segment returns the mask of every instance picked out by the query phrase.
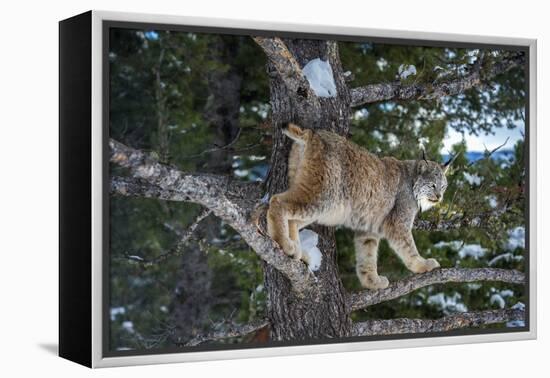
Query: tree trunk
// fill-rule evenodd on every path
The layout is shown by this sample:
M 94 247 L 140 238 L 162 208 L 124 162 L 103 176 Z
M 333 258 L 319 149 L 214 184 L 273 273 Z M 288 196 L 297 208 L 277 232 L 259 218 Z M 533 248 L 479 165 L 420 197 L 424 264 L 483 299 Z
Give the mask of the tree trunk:
M 213 146 L 222 147 L 228 145 L 239 135 L 239 113 L 241 101 L 240 95 L 242 83 L 242 75 L 235 67 L 235 61 L 237 57 L 240 42 L 218 36 L 209 44 L 209 52 L 212 60 L 220 62 L 228 66 L 227 70 L 216 69 L 211 71 L 208 76 L 209 95 L 204 114 L 206 120 L 209 124 L 213 134 L 212 142 Z M 221 148 L 210 151 L 205 171 L 215 173 L 230 173 L 231 167 L 231 151 Z
M 268 264 L 264 264 L 265 284 L 268 295 L 268 305 L 267 314 L 272 326 L 271 333 L 272 340 L 287 340 L 344 337 L 350 335 L 351 329 L 350 311 L 346 302 L 345 290 L 339 277 L 336 256 L 336 246 L 333 228 L 311 225 L 310 228 L 319 234 L 319 247 L 323 255 L 323 260 L 320 270 L 314 273 L 318 280 L 318 287 L 303 296 L 292 291 L 289 281 L 279 272 Z M 281 126 L 292 121 L 306 128 L 331 130 L 342 135 L 348 135 L 350 122 L 350 93 L 345 83 L 336 43 L 313 40 L 285 40 L 286 44 L 302 68 L 309 61 L 316 58 L 330 61 L 337 86 L 338 94 L 334 98 L 318 98 L 320 106 L 309 105 L 312 99 L 302 99 L 303 92 L 291 93 L 278 74 L 269 63 L 272 114 L 273 140 L 272 166 L 267 183 L 268 193 L 272 195 L 287 190 L 287 160 L 291 142 L 281 133 Z

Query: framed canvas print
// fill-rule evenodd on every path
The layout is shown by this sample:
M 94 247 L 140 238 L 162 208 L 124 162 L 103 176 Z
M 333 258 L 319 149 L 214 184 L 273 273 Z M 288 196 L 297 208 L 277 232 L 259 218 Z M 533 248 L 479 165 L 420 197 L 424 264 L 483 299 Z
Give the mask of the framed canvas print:
M 97 367 L 526 339 L 536 337 L 536 100 L 536 44 L 535 40 L 336 27 L 91 11 L 60 22 L 60 356 L 88 366 Z

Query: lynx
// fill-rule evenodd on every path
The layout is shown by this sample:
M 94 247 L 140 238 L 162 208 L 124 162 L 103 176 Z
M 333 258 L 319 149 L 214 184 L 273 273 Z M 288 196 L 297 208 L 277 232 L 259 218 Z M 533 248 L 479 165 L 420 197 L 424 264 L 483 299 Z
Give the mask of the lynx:
M 439 267 L 439 263 L 433 258 L 425 259 L 418 253 L 411 231 L 415 217 L 419 211 L 428 209 L 441 201 L 447 186 L 446 174 L 452 161 L 442 164 L 424 159 L 403 161 L 390 157 L 380 158 L 343 137 L 328 131 L 313 131 L 290 124 L 282 131 L 294 141 L 290 152 L 288 170 L 289 190 L 271 197 L 267 214 L 268 233 L 281 247 L 286 254 L 297 259 L 306 259 L 300 247 L 299 230 L 314 222 L 328 226 L 344 226 L 354 231 L 354 241 L 356 257 L 356 272 L 362 286 L 369 289 L 387 288 L 389 280 L 377 273 L 377 258 L 379 239 L 384 238 L 410 271 L 417 273 L 427 272 Z

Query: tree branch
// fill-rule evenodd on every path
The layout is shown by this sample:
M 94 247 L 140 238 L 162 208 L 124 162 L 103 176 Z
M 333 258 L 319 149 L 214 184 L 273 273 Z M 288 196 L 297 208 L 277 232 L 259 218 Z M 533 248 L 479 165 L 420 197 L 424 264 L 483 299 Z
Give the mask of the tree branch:
M 386 289 L 374 290 L 365 290 L 361 292 L 351 294 L 349 298 L 349 305 L 352 311 L 362 309 L 376 304 L 394 299 L 410 293 L 420 288 L 431 285 L 453 282 L 497 281 L 517 284 L 521 284 L 525 283 L 525 277 L 523 273 L 516 270 L 489 268 L 461 269 L 456 268 L 448 269 L 437 269 L 427 273 L 413 275 L 409 277 L 391 284 Z
M 412 227 L 417 230 L 432 231 L 445 231 L 463 228 L 474 227 L 478 228 L 483 227 L 489 223 L 495 218 L 501 216 L 503 209 L 492 209 L 494 210 L 476 214 L 456 214 L 446 219 L 442 219 L 434 221 L 416 218 Z
M 250 212 L 259 198 L 254 186 L 234 181 L 229 177 L 203 174 L 186 174 L 173 167 L 160 163 L 155 159 L 141 151 L 133 149 L 112 139 L 109 141 L 110 151 L 110 161 L 130 170 L 133 180 L 129 179 L 122 180 L 115 177 L 110 187 L 115 188 L 117 193 L 131 193 L 135 195 L 142 193 L 151 197 L 157 194 L 165 198 L 173 200 L 184 200 L 200 204 L 209 209 L 217 216 L 229 224 L 257 254 L 260 258 L 281 272 L 291 281 L 293 289 L 298 293 L 303 293 L 314 287 L 315 278 L 309 271 L 303 262 L 289 258 L 272 239 L 258 232 L 257 227 L 250 218 Z M 137 184 L 145 181 L 148 185 L 138 189 Z
M 479 86 L 498 75 L 525 63 L 525 55 L 522 51 L 516 54 L 492 65 L 488 70 L 484 71 L 477 69 L 465 76 L 451 81 L 440 83 L 418 83 L 405 85 L 400 82 L 373 84 L 355 88 L 351 90 L 352 101 L 351 106 L 358 106 L 370 103 L 391 100 L 430 100 L 459 94 L 473 87 Z
M 443 332 L 461 328 L 472 327 L 479 327 L 480 325 L 502 323 L 512 321 L 524 320 L 525 312 L 523 309 L 502 309 L 500 310 L 490 310 L 478 312 L 467 312 L 450 315 L 437 320 L 421 319 L 410 319 L 406 318 L 386 320 L 371 320 L 363 322 L 354 323 L 352 326 L 352 336 L 365 336 L 435 332 Z
M 244 336 L 251 333 L 261 329 L 269 325 L 269 321 L 266 319 L 262 319 L 247 324 L 241 325 L 231 324 L 229 328 L 222 331 L 216 331 L 205 335 L 197 336 L 183 345 L 188 346 L 195 346 L 203 343 L 209 341 L 213 341 L 222 339 L 226 338 Z
M 190 226 L 183 232 L 178 232 L 178 235 L 180 238 L 176 244 L 168 251 L 161 254 L 149 260 L 144 259 L 140 256 L 126 254 L 126 257 L 130 260 L 139 264 L 145 267 L 149 267 L 155 265 L 164 261 L 171 257 L 176 256 L 181 256 L 184 251 L 183 249 L 199 225 L 200 222 L 213 212 L 209 209 L 205 209 L 198 215 Z
M 190 198 L 186 195 L 173 190 L 165 189 L 138 178 L 129 177 L 111 176 L 110 187 L 110 193 L 124 196 L 137 197 L 154 198 L 169 201 L 190 201 Z
M 252 38 L 264 51 L 272 64 L 291 93 L 295 93 L 302 98 L 316 101 L 316 96 L 311 89 L 309 83 L 305 77 L 299 64 L 293 55 L 288 49 L 284 42 L 278 37 L 270 38 L 257 36 Z

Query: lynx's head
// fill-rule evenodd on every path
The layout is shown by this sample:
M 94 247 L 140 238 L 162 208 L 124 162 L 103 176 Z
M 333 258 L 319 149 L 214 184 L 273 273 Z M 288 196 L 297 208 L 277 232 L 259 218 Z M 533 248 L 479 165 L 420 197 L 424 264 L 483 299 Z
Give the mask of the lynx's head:
M 448 171 L 451 164 L 456 158 L 458 154 L 453 157 L 445 164 L 440 164 L 436 162 L 426 160 L 424 154 L 423 155 L 422 159 L 418 160 L 416 166 L 416 178 L 413 187 L 413 192 L 421 212 L 432 207 L 441 201 L 447 186 L 446 174 Z

